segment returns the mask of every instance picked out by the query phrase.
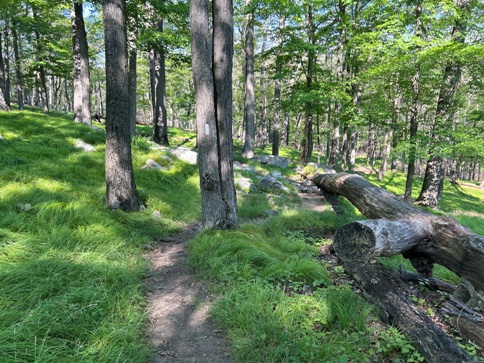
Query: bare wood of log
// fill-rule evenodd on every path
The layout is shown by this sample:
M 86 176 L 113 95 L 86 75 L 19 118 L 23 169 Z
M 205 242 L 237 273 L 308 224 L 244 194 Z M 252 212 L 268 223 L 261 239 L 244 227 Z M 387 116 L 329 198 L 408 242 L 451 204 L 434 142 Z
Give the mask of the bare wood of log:
M 411 205 L 389 192 L 370 183 L 360 176 L 355 174 L 340 173 L 338 174 L 315 174 L 312 178 L 313 182 L 321 189 L 331 193 L 344 196 L 359 210 L 368 218 L 377 219 L 386 219 L 386 221 L 376 222 L 373 226 L 369 223 L 360 228 L 365 231 L 368 241 L 358 243 L 375 244 L 374 251 L 370 253 L 370 257 L 376 257 L 380 252 L 401 251 L 394 254 L 404 253 L 412 262 L 419 272 L 425 275 L 430 275 L 432 263 L 438 263 L 450 269 L 460 276 L 468 279 L 477 290 L 484 292 L 484 237 L 476 234 L 460 224 L 452 217 L 439 217 Z M 406 221 L 409 230 L 405 231 L 403 227 L 398 224 L 392 225 L 392 221 Z M 387 236 L 387 233 L 395 233 L 399 238 Z M 362 254 L 360 260 L 365 258 L 362 246 L 360 250 Z M 350 226 L 346 232 L 352 234 Z M 335 252 L 339 252 L 335 243 Z M 425 259 L 429 262 L 421 264 Z

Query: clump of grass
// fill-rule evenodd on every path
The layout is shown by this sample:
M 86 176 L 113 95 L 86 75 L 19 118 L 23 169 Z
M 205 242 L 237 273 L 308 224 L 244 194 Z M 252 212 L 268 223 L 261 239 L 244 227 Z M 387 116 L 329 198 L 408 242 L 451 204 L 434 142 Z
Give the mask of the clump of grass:
M 243 362 L 329 361 L 334 362 L 345 361 L 368 362 L 368 353 L 373 335 L 367 324 L 373 308 L 347 287 L 329 287 L 328 270 L 314 257 L 319 253 L 318 248 L 309 244 L 296 233 L 297 228 L 314 229 L 324 225 L 324 217 L 306 211 L 288 212 L 258 223 L 243 225 L 239 231 L 205 231 L 189 243 L 191 265 L 207 280 L 211 280 L 215 290 L 223 293 L 221 299 L 216 302 L 212 314 L 227 332 L 237 356 Z M 329 222 L 334 227 L 344 223 L 344 217 L 338 221 L 337 217 Z

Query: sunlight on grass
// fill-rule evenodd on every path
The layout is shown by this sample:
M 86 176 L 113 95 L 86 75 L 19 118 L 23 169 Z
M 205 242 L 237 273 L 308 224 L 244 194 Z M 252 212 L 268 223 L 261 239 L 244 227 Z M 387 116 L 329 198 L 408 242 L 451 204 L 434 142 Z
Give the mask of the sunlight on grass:
M 199 199 L 192 197 L 198 193 L 198 180 L 195 167 L 180 164 L 166 174 L 136 169 L 135 173 L 141 192 L 149 202 L 145 211 L 130 214 L 107 210 L 104 201 L 105 186 L 104 173 L 104 135 L 84 125 L 72 123 L 71 117 L 49 116 L 37 111 L 11 111 L 2 115 L 0 146 L 2 150 L 0 157 L 0 336 L 0 362 L 146 362 L 152 353 L 140 333 L 143 329 L 145 314 L 141 280 L 147 268 L 142 246 L 179 229 L 181 224 L 198 218 L 200 212 Z M 97 150 L 88 153 L 72 146 L 78 138 L 94 146 Z M 134 150 L 134 159 L 146 161 L 145 150 Z M 161 217 L 154 217 L 152 213 L 160 206 Z

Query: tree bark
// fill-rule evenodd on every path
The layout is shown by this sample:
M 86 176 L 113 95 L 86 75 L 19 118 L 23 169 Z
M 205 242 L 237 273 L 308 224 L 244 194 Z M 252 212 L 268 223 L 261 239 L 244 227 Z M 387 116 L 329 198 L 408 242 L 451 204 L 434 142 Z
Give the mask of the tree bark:
M 381 164 L 378 175 L 378 181 L 382 181 L 383 177 L 385 177 L 387 171 L 388 165 L 388 161 L 390 156 L 391 148 L 392 130 L 386 130 L 382 147 L 381 160 L 382 158 Z
M 14 23 L 12 27 L 12 33 L 14 53 L 15 65 L 16 83 L 17 95 L 17 99 L 19 110 L 23 110 L 24 106 L 23 92 L 22 87 L 22 77 L 20 65 L 20 57 L 19 46 L 18 41 L 19 43 L 16 27 L 16 23 Z
M 167 113 L 165 101 L 166 95 L 166 77 L 165 56 L 165 52 L 162 45 L 158 45 L 158 47 L 154 49 L 154 99 L 151 101 L 154 102 L 153 129 L 153 141 L 162 145 L 169 146 L 167 118 Z M 163 19 L 159 19 L 157 26 L 158 32 L 163 32 Z
M 279 20 L 279 25 L 278 48 L 276 58 L 276 74 L 274 82 L 274 112 L 272 128 L 272 155 L 277 156 L 279 155 L 279 151 L 281 136 L 280 130 L 281 118 L 281 81 L 282 61 L 281 57 L 282 37 L 282 32 L 285 26 L 285 17 L 281 16 Z
M 439 217 L 408 204 L 391 193 L 368 182 L 360 176 L 343 173 L 338 174 L 315 174 L 312 179 L 318 187 L 326 192 L 344 196 L 369 219 L 385 219 L 389 222 L 365 222 L 354 229 L 365 232 L 361 235 L 362 241 L 354 241 L 358 245 L 364 245 L 355 254 L 367 253 L 368 258 L 377 256 L 371 251 L 388 251 L 400 249 L 420 273 L 430 276 L 434 262 L 438 263 L 453 271 L 459 276 L 467 278 L 477 290 L 484 291 L 484 237 L 476 234 L 460 224 L 452 217 Z M 351 226 L 341 232 L 349 235 L 354 234 Z M 388 221 L 398 221 L 403 224 L 396 224 Z M 389 246 L 389 244 L 396 245 L 402 246 Z M 408 227 L 408 232 L 404 226 Z M 390 235 L 395 232 L 395 236 Z
M 245 33 L 245 87 L 244 110 L 245 137 L 242 155 L 250 159 L 254 156 L 255 140 L 255 136 L 256 132 L 255 127 L 255 86 L 254 63 L 254 22 L 251 1 L 247 0 L 245 5 L 247 9 Z
M 73 54 L 73 63 L 74 65 L 73 74 L 74 94 L 73 92 L 74 114 L 74 121 L 92 125 L 91 117 L 90 102 L 90 88 L 89 61 L 88 46 L 84 22 L 83 15 L 83 8 L 82 1 L 72 0 L 71 15 L 72 36 Z
M 215 90 L 217 126 L 218 126 L 219 154 L 220 171 L 222 187 L 221 194 L 225 203 L 226 213 L 226 228 L 238 227 L 237 208 L 237 203 L 233 170 L 232 110 L 232 82 L 233 48 L 233 0 L 215 0 L 212 2 L 213 10 L 213 67 Z
M 3 49 L 1 33 L 0 31 L 0 110 L 10 110 L 10 107 L 7 101 L 6 96 L 6 85 L 5 72 L 3 58 Z
M 355 279 L 361 287 L 365 296 L 379 307 L 380 318 L 385 322 L 397 326 L 412 342 L 415 347 L 428 363 L 445 363 L 466 362 L 470 363 L 474 361 L 463 349 L 437 326 L 426 314 L 421 311 L 401 293 L 396 279 L 390 280 L 391 273 L 378 264 L 353 264 L 344 262 L 346 269 Z
M 460 86 L 462 70 L 461 64 L 457 61 L 453 61 L 445 66 L 443 80 L 438 97 L 432 136 L 433 140 L 430 146 L 430 153 L 423 185 L 419 196 L 417 199 L 418 204 L 437 209 L 438 205 L 439 194 L 442 190 L 444 159 L 440 154 L 441 142 L 446 142 L 444 134 L 449 130 L 453 120 L 453 113 L 452 111 L 455 95 Z M 457 16 L 452 33 L 452 41 L 456 43 L 464 43 L 466 26 L 465 22 L 469 12 L 469 6 L 470 0 L 456 0 L 456 5 L 460 12 Z
M 307 3 L 306 22 L 306 30 L 308 38 L 309 48 L 307 55 L 306 84 L 306 92 L 308 93 L 307 97 L 311 99 L 311 92 L 313 88 L 313 72 L 315 57 L 314 45 L 316 41 L 315 36 L 315 27 L 313 19 L 313 8 L 311 3 Z M 301 152 L 300 161 L 303 163 L 307 163 L 311 161 L 313 146 L 313 101 L 311 100 L 305 103 L 305 115 L 303 136 L 301 144 Z
M 232 4 L 223 0 L 214 0 L 213 5 L 213 49 L 210 33 L 210 24 L 207 0 L 191 0 L 190 5 L 190 21 L 192 65 L 196 104 L 197 134 L 197 143 L 199 151 L 198 161 L 199 165 L 203 224 L 204 228 L 222 229 L 238 227 L 235 187 L 233 182 L 231 109 L 232 29 Z
M 411 81 L 412 87 L 412 102 L 410 108 L 410 119 L 409 140 L 410 144 L 409 153 L 409 159 L 407 167 L 407 172 L 404 197 L 407 201 L 411 200 L 413 182 L 413 178 L 415 174 L 415 167 L 417 142 L 416 138 L 418 134 L 419 114 L 420 79 L 420 65 L 418 60 L 416 60 L 415 71 Z M 422 0 L 418 0 L 416 5 L 415 14 L 416 20 L 415 35 L 419 40 L 422 36 L 422 21 L 421 17 L 422 13 Z M 418 45 L 417 44 L 414 51 L 416 57 L 421 47 Z
M 121 209 L 125 211 L 137 211 L 143 209 L 143 205 L 139 198 L 134 179 L 132 164 L 129 110 L 128 77 L 128 65 L 126 19 L 126 0 L 104 0 L 103 5 L 103 20 L 105 39 L 106 96 L 106 198 L 108 209 Z
M 130 124 L 130 131 L 132 136 L 136 135 L 137 107 L 137 46 L 136 42 L 138 34 L 137 33 L 137 25 L 135 16 L 130 16 L 130 23 L 128 35 L 128 52 L 129 94 L 130 103 L 129 104 L 130 108 L 129 112 Z

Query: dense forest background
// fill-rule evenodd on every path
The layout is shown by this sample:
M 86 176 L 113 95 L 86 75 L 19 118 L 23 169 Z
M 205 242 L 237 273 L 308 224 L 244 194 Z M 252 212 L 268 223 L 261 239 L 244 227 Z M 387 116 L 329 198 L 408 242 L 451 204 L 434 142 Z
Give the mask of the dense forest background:
M 398 168 L 408 173 L 406 196 L 410 196 L 413 174 L 424 176 L 427 188 L 434 189 L 433 196 L 420 195 L 421 204 L 434 206 L 438 203 L 436 195 L 442 192 L 442 176 L 481 181 L 483 177 L 484 141 L 483 79 L 484 67 L 484 3 L 475 0 L 437 1 L 334 0 L 298 1 L 245 0 L 234 3 L 233 133 L 234 141 L 244 145 L 244 156 L 253 156 L 254 148 L 272 144 L 272 154 L 277 155 L 280 146 L 289 146 L 300 151 L 300 161 L 324 162 L 339 170 L 352 171 L 357 156 L 364 157 L 381 179 L 388 168 Z M 73 49 L 74 20 L 81 16 L 85 25 L 88 47 L 91 115 L 105 116 L 105 85 L 104 37 L 100 2 L 83 2 L 83 13 L 74 12 L 77 2 L 37 0 L 3 0 L 0 5 L 0 84 L 3 107 L 28 105 L 71 112 L 75 111 L 74 91 L 76 58 Z M 188 3 L 175 1 L 147 1 L 129 0 L 127 4 L 129 71 L 133 122 L 152 124 L 155 129 L 162 119 L 170 127 L 195 128 L 195 98 L 190 62 Z M 164 144 L 169 142 L 154 131 L 154 140 Z

